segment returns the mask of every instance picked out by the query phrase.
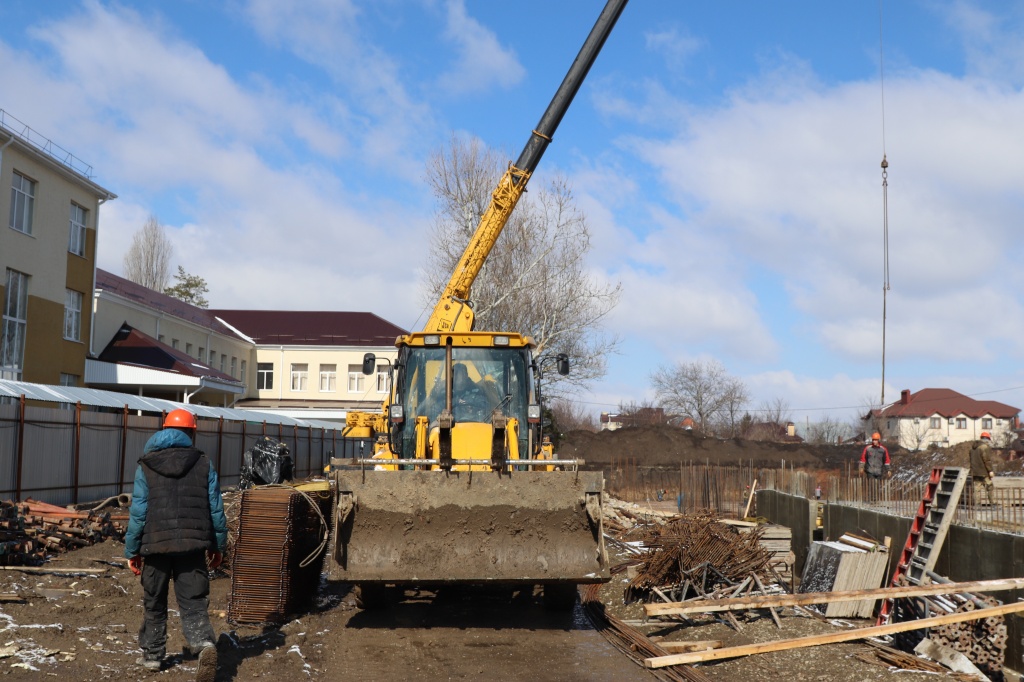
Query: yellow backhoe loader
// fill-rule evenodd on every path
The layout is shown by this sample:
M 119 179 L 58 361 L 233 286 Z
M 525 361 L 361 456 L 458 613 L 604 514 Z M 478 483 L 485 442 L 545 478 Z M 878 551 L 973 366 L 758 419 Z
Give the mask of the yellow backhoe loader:
M 518 333 L 475 331 L 470 289 L 567 109 L 626 4 L 626 0 L 609 0 L 517 161 L 508 168 L 423 331 L 398 337 L 389 395 L 380 414 L 349 414 L 348 436 L 378 438 L 373 458 L 331 460 L 335 515 L 328 560 L 328 579 L 356 583 L 359 605 L 368 608 L 384 605 L 385 586 L 433 586 L 455 584 L 543 585 L 545 602 L 552 608 L 570 608 L 576 597 L 576 585 L 608 581 L 609 570 L 602 529 L 603 474 L 580 471 L 580 460 L 555 460 L 541 430 L 540 382 L 545 364 L 554 364 L 562 375 L 569 372 L 568 357 L 535 358 L 533 340 Z M 376 372 L 377 357 L 367 353 L 362 371 Z

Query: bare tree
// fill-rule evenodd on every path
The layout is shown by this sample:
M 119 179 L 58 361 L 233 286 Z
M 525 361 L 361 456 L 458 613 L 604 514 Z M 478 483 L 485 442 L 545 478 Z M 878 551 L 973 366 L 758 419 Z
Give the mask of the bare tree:
M 759 406 L 757 411 L 761 416 L 763 422 L 784 426 L 793 421 L 789 405 L 787 401 L 779 396 L 771 400 L 762 401 Z
M 597 427 L 593 414 L 589 412 L 585 405 L 565 398 L 556 398 L 549 403 L 554 422 L 560 433 L 579 430 L 596 431 Z
M 133 235 L 132 243 L 124 257 L 123 264 L 124 278 L 158 292 L 163 292 L 170 278 L 170 262 L 173 252 L 173 247 L 162 226 L 155 215 L 151 215 L 142 227 Z
M 861 400 L 862 407 L 859 412 L 860 418 L 855 426 L 858 431 L 863 431 L 865 440 L 869 440 L 872 433 L 877 432 L 884 435 L 883 425 L 885 421 L 881 415 L 884 406 L 874 401 L 870 398 L 866 397 Z
M 847 437 L 849 433 L 849 425 L 839 420 L 827 416 L 822 419 L 810 425 L 807 431 L 806 438 L 807 442 L 814 444 L 837 444 Z
M 734 437 L 741 435 L 742 429 L 742 410 L 749 401 L 749 396 L 745 384 L 737 378 L 729 377 L 723 387 L 723 404 L 715 421 L 716 430 L 722 434 Z
M 739 410 L 737 406 L 746 401 L 746 389 L 741 381 L 729 375 L 718 360 L 704 362 L 681 363 L 673 367 L 660 367 L 650 376 L 658 401 L 667 409 L 693 418 L 701 431 L 708 432 L 717 419 L 721 419 L 723 414 L 729 419 L 735 420 Z
M 554 397 L 563 393 L 566 382 L 581 388 L 605 374 L 606 356 L 617 348 L 619 340 L 602 329 L 602 320 L 619 301 L 621 285 L 601 282 L 587 271 L 585 259 L 590 247 L 590 234 L 584 214 L 578 208 L 566 179 L 557 177 L 545 186 L 531 185 L 532 191 L 522 197 L 471 288 L 477 329 L 520 332 L 531 336 L 537 344 L 536 354 L 567 353 L 573 366 L 568 378 L 552 373 L 546 377 L 548 394 Z M 427 178 L 439 203 L 427 261 L 423 305 L 432 306 L 439 298 L 490 201 L 492 193 L 506 167 L 505 156 L 487 148 L 477 141 L 466 141 L 453 137 L 448 147 L 435 153 L 428 162 Z

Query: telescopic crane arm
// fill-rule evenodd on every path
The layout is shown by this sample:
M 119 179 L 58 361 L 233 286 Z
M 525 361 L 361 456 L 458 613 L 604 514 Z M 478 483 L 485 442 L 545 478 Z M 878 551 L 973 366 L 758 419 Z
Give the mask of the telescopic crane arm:
M 474 315 L 469 303 L 470 289 L 526 187 L 528 181 L 551 141 L 558 126 L 624 8 L 628 0 L 609 0 L 553 98 L 515 163 L 510 165 L 493 192 L 491 200 L 423 331 L 473 331 Z

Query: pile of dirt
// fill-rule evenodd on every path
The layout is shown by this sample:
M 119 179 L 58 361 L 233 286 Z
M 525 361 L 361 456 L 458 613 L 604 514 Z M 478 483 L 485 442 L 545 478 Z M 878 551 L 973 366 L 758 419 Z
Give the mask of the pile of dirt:
M 588 467 L 601 468 L 626 458 L 633 458 L 648 466 L 677 466 L 681 462 L 709 462 L 713 464 L 767 466 L 779 466 L 782 461 L 800 468 L 818 469 L 827 465 L 817 447 L 799 443 L 781 443 L 709 437 L 693 431 L 665 426 L 640 426 L 600 432 L 574 431 L 562 436 L 558 454 L 562 457 L 585 459 Z M 859 449 L 844 447 L 845 457 L 859 456 Z

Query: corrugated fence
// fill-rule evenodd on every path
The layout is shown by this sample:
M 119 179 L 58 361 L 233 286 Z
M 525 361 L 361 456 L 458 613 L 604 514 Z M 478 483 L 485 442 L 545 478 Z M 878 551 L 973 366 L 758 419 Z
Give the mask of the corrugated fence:
M 118 412 L 49 408 L 15 403 L 0 405 L 0 499 L 23 499 L 28 497 L 60 505 L 103 499 L 131 490 L 137 461 L 148 438 L 159 429 L 161 417 L 138 415 L 126 409 Z M 222 486 L 238 485 L 243 452 L 265 435 L 285 443 L 290 450 L 296 478 L 301 478 L 320 472 L 329 461 L 332 452 L 345 450 L 340 429 L 224 420 L 198 419 L 197 446 L 207 454 L 220 475 Z

